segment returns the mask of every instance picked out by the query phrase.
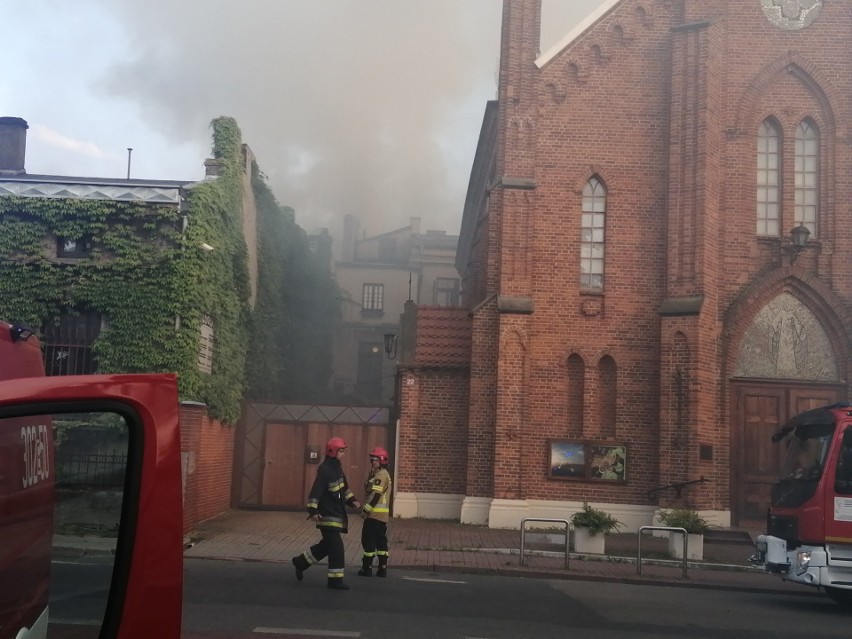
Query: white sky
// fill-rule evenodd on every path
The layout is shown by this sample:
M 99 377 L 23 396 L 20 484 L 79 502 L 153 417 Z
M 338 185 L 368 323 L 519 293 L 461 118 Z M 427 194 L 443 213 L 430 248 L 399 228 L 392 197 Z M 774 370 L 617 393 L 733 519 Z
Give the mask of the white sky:
M 458 233 L 467 184 L 486 100 L 495 98 L 502 5 L 501 0 L 1 0 L 0 36 L 6 61 L 0 91 L 0 116 L 21 117 L 28 121 L 27 173 L 108 177 L 126 177 L 128 147 L 133 147 L 131 177 L 176 180 L 200 180 L 211 145 L 209 122 L 220 114 L 235 117 L 280 203 L 294 207 L 298 223 L 309 231 L 325 225 L 337 236 L 345 213 L 357 214 L 369 235 L 407 225 L 410 217 L 421 217 L 423 227 Z M 543 0 L 542 52 L 547 50 L 603 0 Z

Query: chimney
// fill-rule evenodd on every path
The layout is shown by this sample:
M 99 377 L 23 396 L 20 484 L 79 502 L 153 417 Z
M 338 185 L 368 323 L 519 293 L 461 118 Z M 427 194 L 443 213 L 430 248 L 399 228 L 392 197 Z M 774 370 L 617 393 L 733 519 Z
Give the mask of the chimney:
M 21 118 L 13 117 L 0 117 L 0 175 L 19 175 L 25 173 L 26 131 L 28 127 L 27 122 Z

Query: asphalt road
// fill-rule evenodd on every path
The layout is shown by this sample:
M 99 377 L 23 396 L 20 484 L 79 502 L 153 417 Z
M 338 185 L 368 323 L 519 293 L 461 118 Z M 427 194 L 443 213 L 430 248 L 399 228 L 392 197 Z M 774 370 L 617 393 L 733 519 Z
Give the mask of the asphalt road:
M 414 639 L 442 637 L 464 639 L 581 638 L 645 639 L 653 637 L 725 638 L 744 637 L 751 639 L 849 638 L 852 615 L 826 597 L 816 595 L 772 595 L 688 588 L 407 571 L 391 571 L 389 579 L 359 578 L 350 570 L 347 579 L 353 589 L 343 593 L 326 589 L 323 565 L 310 569 L 301 583 L 295 582 L 290 565 L 206 560 L 186 560 L 183 639 L 242 639 L 328 637 L 361 637 L 365 639 Z M 75 637 L 98 636 L 92 617 L 104 595 L 101 585 L 105 566 L 92 562 L 78 565 L 67 563 L 54 567 L 57 598 L 51 605 L 51 617 L 76 630 Z

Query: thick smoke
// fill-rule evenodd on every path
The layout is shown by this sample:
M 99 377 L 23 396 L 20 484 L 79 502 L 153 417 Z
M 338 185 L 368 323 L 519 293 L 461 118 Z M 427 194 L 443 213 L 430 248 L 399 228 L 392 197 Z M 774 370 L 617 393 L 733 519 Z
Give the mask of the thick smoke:
M 485 102 L 495 96 L 502 4 L 499 0 L 146 0 L 94 0 L 124 28 L 130 57 L 112 62 L 97 84 L 99 92 L 134 103 L 147 125 L 178 143 L 200 137 L 213 117 L 227 115 L 235 117 L 280 202 L 295 207 L 299 223 L 308 230 L 327 225 L 334 232 L 345 213 L 360 216 L 364 230 L 372 234 L 406 225 L 410 217 L 421 217 L 423 226 L 458 233 L 464 196 Z M 602 0 L 548 0 L 545 4 L 544 51 Z

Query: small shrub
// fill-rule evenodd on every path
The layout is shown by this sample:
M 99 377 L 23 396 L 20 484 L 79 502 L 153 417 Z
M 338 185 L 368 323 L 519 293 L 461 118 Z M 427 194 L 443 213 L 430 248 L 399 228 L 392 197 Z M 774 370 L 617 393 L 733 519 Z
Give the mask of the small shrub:
M 580 527 L 585 529 L 592 535 L 606 534 L 617 531 L 619 527 L 625 525 L 604 511 L 592 508 L 587 502 L 584 502 L 581 510 L 573 514 L 570 521 L 575 528 Z
M 700 514 L 695 511 L 687 509 L 674 509 L 669 511 L 662 511 L 659 515 L 659 520 L 664 526 L 684 528 L 689 534 L 703 534 L 709 529 L 709 524 Z

